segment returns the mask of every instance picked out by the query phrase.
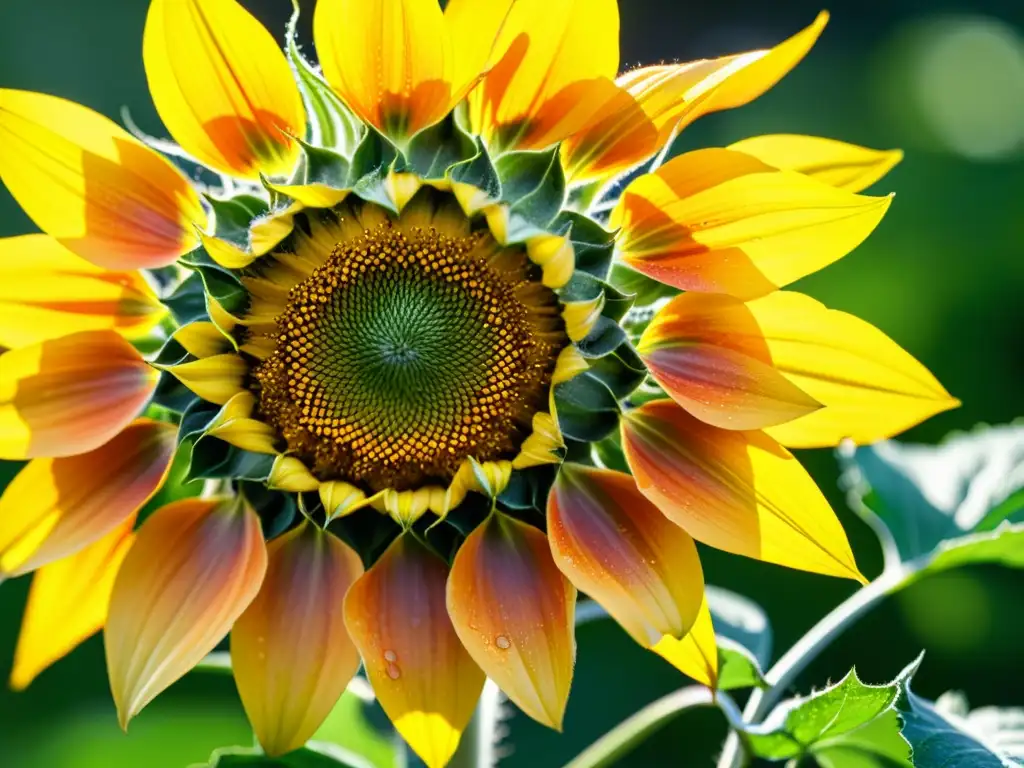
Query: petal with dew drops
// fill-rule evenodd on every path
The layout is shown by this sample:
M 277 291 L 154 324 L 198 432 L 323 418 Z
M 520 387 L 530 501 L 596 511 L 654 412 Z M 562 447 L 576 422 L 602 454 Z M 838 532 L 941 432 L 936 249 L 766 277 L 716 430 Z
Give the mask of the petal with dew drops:
M 903 159 L 902 150 L 875 150 L 822 137 L 784 134 L 776 134 L 753 137 L 730 145 L 729 149 L 750 155 L 775 168 L 800 172 L 826 184 L 855 193 L 867 188 L 882 178 Z
M 68 654 L 83 641 L 101 629 L 106 619 L 111 592 L 118 570 L 134 539 L 133 528 L 136 516 L 131 515 L 103 537 L 71 556 L 44 566 L 34 575 L 22 623 L 10 679 L 11 688 L 22 691 L 45 669 Z
M 436 0 L 318 0 L 314 14 L 314 38 L 326 79 L 357 115 L 387 135 L 401 140 L 442 119 L 454 107 L 452 77 L 452 51 L 443 13 Z
M 292 137 L 305 137 L 306 120 L 302 101 L 291 70 L 280 47 L 266 28 L 235 0 L 151 0 L 143 40 L 143 57 L 149 88 L 159 114 L 168 131 L 187 152 L 207 166 L 231 175 L 257 181 L 261 171 L 268 176 L 290 173 L 301 147 Z
M 712 688 L 717 687 L 718 675 L 718 654 L 711 614 L 706 595 L 701 604 L 694 623 L 689 633 L 681 639 L 666 635 L 651 649 L 682 672 L 696 681 Z
M 627 413 L 622 422 L 622 442 L 626 458 L 640 491 L 666 515 L 701 542 L 726 551 L 801 570 L 865 581 L 857 568 L 842 526 L 810 476 L 788 451 L 761 431 L 725 431 L 698 420 L 670 400 L 655 400 Z
M 748 303 L 747 309 L 759 327 L 774 368 L 825 406 L 820 410 L 766 430 L 773 438 L 790 447 L 832 447 L 847 437 L 861 444 L 889 438 L 935 415 L 960 405 L 925 367 L 881 331 L 853 315 L 831 309 L 801 293 L 781 291 Z
M 135 542 L 125 558 L 114 585 L 104 634 L 108 675 L 122 728 L 161 692 L 186 673 L 216 646 L 258 593 L 266 569 L 267 555 L 257 515 L 239 499 L 184 499 L 159 508 L 138 531 Z
M 8 351 L 0 355 L 0 459 L 20 459 L 53 456 L 67 456 L 90 451 L 106 443 L 132 421 L 148 400 L 156 385 L 158 375 L 129 343 L 112 330 L 81 332 Z
M 469 115 L 474 132 L 481 133 L 494 149 L 540 149 L 554 144 L 586 126 L 615 90 L 613 81 L 619 64 L 619 16 L 615 0 L 517 0 L 502 24 L 490 56 L 492 64 L 483 80 L 469 95 Z
M 136 512 L 162 485 L 176 449 L 176 428 L 171 424 L 139 419 L 99 448 L 86 453 L 62 458 L 37 458 L 28 463 L 9 484 L 0 498 L 0 577 L 22 574 L 73 554 L 104 537 Z
M 307 522 L 268 544 L 268 567 L 259 594 L 237 621 L 231 632 L 231 659 L 236 681 L 248 718 L 265 752 L 273 757 L 300 747 L 313 735 L 339 699 L 358 667 L 359 657 L 345 629 L 342 607 L 347 589 L 364 570 L 357 554 L 338 539 Z
M 764 295 L 836 261 L 858 246 L 879 224 L 892 198 L 863 196 L 840 190 L 793 171 L 780 171 L 751 156 L 725 149 L 703 149 L 681 155 L 652 173 L 637 178 L 625 190 L 610 218 L 610 228 L 619 229 L 616 252 L 629 266 L 658 281 L 689 291 L 725 293 L 747 299 Z
M 759 429 L 793 420 L 818 410 L 823 406 L 774 367 L 768 346 L 760 327 L 746 305 L 734 297 L 718 294 L 684 293 L 674 298 L 657 313 L 639 340 L 637 351 L 653 377 L 677 403 L 701 420 L 723 429 Z
M 193 227 L 206 225 L 206 217 L 194 188 L 172 164 L 102 115 L 75 103 L 44 94 L 0 89 L 0 179 L 32 220 L 69 250 L 97 265 L 111 269 L 153 268 L 171 264 L 180 256 L 194 249 L 199 242 Z
M 575 656 L 574 626 L 576 590 L 555 565 L 546 536 L 537 529 L 496 511 L 470 534 L 457 552 L 448 582 L 447 604 L 456 632 L 471 656 L 520 709 L 539 722 L 560 731 L 571 683 Z
M 576 587 L 598 602 L 644 647 L 653 648 L 665 635 L 678 639 L 684 637 L 694 624 L 703 598 L 704 582 L 699 558 L 692 537 L 667 518 L 639 492 L 632 478 L 624 473 L 567 463 L 561 466 L 547 504 L 547 531 L 555 564 Z
M 112 329 L 129 338 L 145 335 L 165 316 L 166 311 L 142 274 L 136 271 L 109 271 L 96 266 L 76 255 L 48 235 L 34 234 L 0 239 L 0 348 L 15 348 L 85 330 Z
M 352 585 L 344 602 L 345 621 L 352 639 L 358 649 L 379 702 L 403 738 L 430 768 L 443 768 L 456 750 L 461 735 L 469 722 L 486 678 L 460 643 L 445 607 L 445 586 L 449 567 L 408 532 L 396 539 L 372 567 Z

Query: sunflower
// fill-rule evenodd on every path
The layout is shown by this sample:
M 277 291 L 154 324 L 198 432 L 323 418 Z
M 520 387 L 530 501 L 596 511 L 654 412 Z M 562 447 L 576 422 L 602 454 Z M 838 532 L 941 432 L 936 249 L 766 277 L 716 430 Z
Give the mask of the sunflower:
M 399 733 L 430 767 L 450 760 L 488 676 L 531 718 L 560 729 L 572 678 L 577 588 L 606 609 L 636 641 L 702 683 L 716 685 L 717 653 L 695 542 L 784 566 L 862 581 L 841 525 L 789 449 L 883 439 L 957 403 L 926 370 L 878 329 L 784 287 L 848 254 L 880 223 L 891 198 L 859 195 L 901 156 L 805 135 L 764 136 L 663 161 L 677 132 L 705 113 L 743 105 L 766 91 L 802 59 L 824 28 L 826 16 L 774 48 L 690 63 L 643 67 L 618 75 L 618 12 L 614 0 L 412 0 L 318 0 L 313 22 L 319 70 L 298 51 L 292 22 L 285 49 L 234 0 L 151 0 L 144 36 L 144 66 L 155 105 L 175 143 L 127 132 L 89 109 L 50 95 L 0 89 L 0 178 L 43 233 L 0 241 L 0 458 L 28 461 L 0 499 L 0 577 L 35 572 L 11 681 L 18 688 L 102 627 L 113 697 L 123 726 L 230 634 L 232 666 L 243 703 L 262 747 L 273 756 L 297 748 L 315 732 L 360 664 Z

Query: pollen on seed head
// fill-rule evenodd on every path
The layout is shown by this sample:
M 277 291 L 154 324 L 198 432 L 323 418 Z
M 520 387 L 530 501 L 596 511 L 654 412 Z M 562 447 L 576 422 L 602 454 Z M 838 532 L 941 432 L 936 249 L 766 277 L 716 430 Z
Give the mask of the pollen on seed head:
M 516 291 L 537 278 L 525 255 L 502 252 L 486 232 L 451 237 L 432 228 L 398 227 L 388 221 L 336 246 L 311 276 L 290 290 L 286 309 L 276 320 L 275 351 L 254 370 L 253 385 L 259 396 L 259 415 L 278 429 L 292 453 L 305 461 L 320 479 L 342 478 L 373 490 L 413 488 L 430 481 L 449 481 L 468 455 L 482 461 L 512 456 L 529 431 L 533 413 L 544 409 L 555 359 L 564 341 L 563 333 L 537 333 L 536 308 L 523 302 Z

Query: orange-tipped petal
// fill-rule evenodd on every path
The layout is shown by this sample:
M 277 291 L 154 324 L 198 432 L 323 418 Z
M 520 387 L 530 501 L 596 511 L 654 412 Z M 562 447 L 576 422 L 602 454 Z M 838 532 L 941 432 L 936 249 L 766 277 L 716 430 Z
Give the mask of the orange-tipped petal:
M 97 265 L 111 269 L 151 268 L 168 265 L 198 245 L 194 225 L 205 225 L 206 217 L 194 188 L 173 165 L 106 118 L 78 104 L 45 94 L 0 89 L 0 178 L 16 200 L 37 225 L 71 251 Z
M 231 655 L 234 674 L 245 710 L 264 751 L 275 757 L 302 746 L 311 737 L 335 705 L 358 667 L 359 657 L 345 629 L 342 607 L 346 591 L 363 570 L 359 556 L 337 538 L 306 522 L 267 545 L 268 566 L 260 593 L 236 622 L 231 634 Z
M 700 421 L 669 400 L 655 400 L 627 413 L 622 424 L 622 442 L 627 461 L 641 492 L 697 540 L 720 549 L 793 568 L 863 581 L 840 523 L 813 480 L 789 452 L 761 431 L 726 431 Z
M 94 265 L 69 251 L 49 236 L 37 234 L 0 239 L 0 347 L 15 348 L 85 330 L 113 329 L 130 338 L 146 334 L 166 313 L 155 293 L 140 272 L 108 271 Z
M 615 89 L 613 81 L 619 62 L 619 16 L 615 0 L 518 0 L 511 8 L 500 29 L 491 54 L 492 65 L 483 80 L 469 95 L 469 115 L 474 131 L 484 136 L 492 146 L 501 149 L 539 149 L 552 145 L 585 127 L 601 109 Z
M 852 192 L 859 192 L 877 182 L 902 160 L 903 152 L 899 150 L 874 150 L 822 137 L 782 134 L 752 137 L 733 144 L 729 148 L 752 156 L 776 168 L 797 171 L 829 185 Z
M 886 439 L 938 413 L 960 405 L 924 366 L 873 325 L 846 313 L 830 309 L 810 297 L 783 290 L 746 304 L 758 326 L 776 370 L 824 405 L 822 409 L 782 425 L 770 427 L 767 433 L 789 447 L 834 446 L 847 437 L 861 444 Z
M 526 714 L 547 726 L 560 730 L 571 683 L 575 656 L 574 626 L 576 590 L 555 565 L 546 536 L 539 530 L 496 511 L 470 534 L 456 555 L 448 582 L 447 605 L 454 627 L 466 649 L 483 670 Z
M 0 499 L 0 576 L 19 575 L 73 554 L 104 537 L 136 512 L 159 488 L 165 477 L 176 448 L 176 431 L 174 425 L 142 419 L 132 424 L 106 444 L 87 453 L 63 458 L 41 458 L 30 461 L 9 484 Z
M 153 0 L 150 6 L 143 39 L 143 57 L 150 91 L 162 121 L 176 141 L 191 155 L 208 166 L 231 175 L 256 180 L 261 171 L 268 176 L 290 173 L 301 148 L 292 137 L 305 138 L 306 121 L 302 101 L 290 68 L 281 49 L 267 29 L 234 0 Z
M 107 665 L 111 688 L 122 728 L 162 691 L 185 674 L 218 644 L 259 591 L 268 561 L 257 514 L 238 500 L 186 499 L 163 506 L 144 523 L 122 565 L 114 585 L 104 632 Z
M 143 407 L 155 388 L 158 375 L 129 343 L 112 330 L 81 332 L 8 351 L 0 355 L 0 459 L 18 459 L 72 455 L 92 450 L 104 444 L 129 424 Z
M 319 0 L 314 15 L 314 34 L 317 50 L 327 80 L 357 115 L 387 135 L 403 139 L 442 119 L 454 107 L 452 45 L 447 32 L 443 13 L 436 0 Z
M 702 602 L 704 582 L 696 547 L 688 534 L 669 520 L 638 491 L 632 478 L 625 473 L 563 463 L 547 503 L 548 537 L 556 565 L 576 587 L 598 602 L 644 647 L 654 648 L 664 636 L 680 639 L 691 630 Z
M 16 690 L 23 690 L 45 669 L 66 655 L 86 639 L 101 629 L 106 619 L 110 597 L 118 570 L 134 539 L 133 528 L 136 518 L 132 515 L 104 536 L 72 556 L 42 567 L 33 578 L 10 677 L 10 686 Z
M 469 722 L 484 683 L 484 675 L 459 642 L 445 607 L 445 585 L 448 574 L 448 566 L 409 533 L 401 535 L 369 570 L 353 584 L 345 600 L 345 621 L 352 639 L 359 651 L 378 700 L 402 737 L 430 768 L 442 768 L 456 751 L 461 734 Z
M 639 340 L 637 350 L 651 374 L 677 403 L 703 421 L 725 429 L 759 429 L 793 420 L 818 410 L 822 405 L 775 369 L 764 334 L 747 306 L 737 299 L 721 294 L 684 293 L 676 297 L 657 313 Z
M 619 256 L 630 266 L 648 276 L 683 290 L 729 294 L 754 299 L 835 262 L 861 243 L 881 221 L 892 199 L 888 197 L 869 197 L 840 190 L 793 171 L 780 171 L 748 155 L 725 149 L 707 149 L 686 153 L 629 184 L 611 215 L 610 227 L 620 229 L 616 244 Z
M 700 683 L 712 688 L 717 687 L 718 675 L 718 653 L 710 609 L 705 595 L 701 604 L 693 626 L 688 634 L 680 640 L 666 634 L 652 649 L 680 671 Z

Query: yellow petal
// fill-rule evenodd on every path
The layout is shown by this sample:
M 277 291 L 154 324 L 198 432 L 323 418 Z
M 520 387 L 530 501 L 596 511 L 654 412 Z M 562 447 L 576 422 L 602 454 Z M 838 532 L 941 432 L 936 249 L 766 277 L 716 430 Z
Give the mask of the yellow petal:
M 9 484 L 0 498 L 0 576 L 19 575 L 73 554 L 105 536 L 134 514 L 162 485 L 176 448 L 176 431 L 173 425 L 143 419 L 135 422 L 102 446 L 87 453 L 63 458 L 38 458 L 29 462 Z
M 246 390 L 233 395 L 209 424 L 206 429 L 206 433 L 243 450 L 270 455 L 276 454 L 275 444 L 278 440 L 278 434 L 274 427 L 252 416 L 256 406 L 256 396 Z
M 267 572 L 258 595 L 236 622 L 231 634 L 232 667 L 245 710 L 262 747 L 269 756 L 277 756 L 301 747 L 315 732 L 337 702 L 359 665 L 358 655 L 346 632 L 341 607 L 350 585 L 364 571 L 358 555 L 337 538 L 306 522 L 269 544 Z
M 786 422 L 821 409 L 821 404 L 776 370 L 764 334 L 748 308 L 740 300 L 721 294 L 684 293 L 674 298 L 657 313 L 640 338 L 637 351 L 653 377 L 677 403 L 701 420 L 724 429 L 758 429 Z
M 699 541 L 720 549 L 797 569 L 863 581 L 841 525 L 823 495 L 796 459 L 784 448 L 762 432 L 721 430 L 698 420 L 669 400 L 658 400 L 628 412 L 622 423 L 623 450 L 640 491 L 670 518 Z
M 349 590 L 344 606 L 346 625 L 360 653 L 377 699 L 406 742 L 430 768 L 442 768 L 455 753 L 461 734 L 470 720 L 484 683 L 484 676 L 459 642 L 445 608 L 445 582 L 449 572 L 445 563 L 416 540 L 411 533 L 402 534 Z
M 268 561 L 257 514 L 237 501 L 218 499 L 186 499 L 163 506 L 144 523 L 122 565 L 114 585 L 104 634 L 108 674 L 122 728 L 162 691 L 186 673 L 216 646 L 259 591 Z
M 903 152 L 899 150 L 874 150 L 826 138 L 798 135 L 779 134 L 753 137 L 733 144 L 728 148 L 750 155 L 775 168 L 800 172 L 826 184 L 851 192 L 859 192 L 877 182 L 902 160 Z
M 0 179 L 33 221 L 68 249 L 99 266 L 114 269 L 150 268 L 168 265 L 198 245 L 193 226 L 204 226 L 207 218 L 189 181 L 170 163 L 109 120 L 78 104 L 45 94 L 0 89 Z
M 607 100 L 607 94 L 615 88 L 612 81 L 618 68 L 619 54 L 618 40 L 619 26 L 618 8 L 614 0 L 517 0 L 502 24 L 490 58 L 492 64 L 484 79 L 469 95 L 469 115 L 474 132 L 481 133 L 495 149 L 539 149 L 552 145 L 583 128 Z
M 680 640 L 691 630 L 702 602 L 704 582 L 696 547 L 688 534 L 669 520 L 640 493 L 629 474 L 571 464 L 563 464 L 547 502 L 547 531 L 555 564 L 576 587 L 598 602 L 644 647 L 653 648 L 665 634 Z
M 66 655 L 83 641 L 101 629 L 106 619 L 111 592 L 118 570 L 134 539 L 132 531 L 136 518 L 132 515 L 104 536 L 72 556 L 44 566 L 34 575 L 17 645 L 10 683 L 15 690 L 23 690 L 45 669 Z
M 226 353 L 163 368 L 173 375 L 186 387 L 199 397 L 210 402 L 221 405 L 225 404 L 235 395 L 246 391 L 243 387 L 243 382 L 248 370 L 248 365 L 242 357 L 233 353 Z
M 725 293 L 744 298 L 759 297 L 836 261 L 861 243 L 875 229 L 891 203 L 891 197 L 868 197 L 840 190 L 792 171 L 780 171 L 748 155 L 726 149 L 707 149 L 683 154 L 652 173 L 639 177 L 627 187 L 611 216 L 610 227 L 620 229 L 616 251 L 628 265 L 650 277 L 683 290 Z
M 824 408 L 790 422 L 768 428 L 768 434 L 790 447 L 834 446 L 847 437 L 858 443 L 868 443 L 891 437 L 939 413 L 959 405 L 927 369 L 877 328 L 847 313 L 829 309 L 810 297 L 794 292 L 781 291 L 746 304 L 759 327 L 774 367 L 800 388 L 823 404 Z
M 718 678 L 718 655 L 711 615 L 706 596 L 702 602 L 694 624 L 689 633 L 680 640 L 666 634 L 652 649 L 679 670 L 696 681 L 712 688 L 716 687 Z
M 575 656 L 574 626 L 576 591 L 554 564 L 546 536 L 539 530 L 496 511 L 470 534 L 458 550 L 448 582 L 447 607 L 458 636 L 477 664 L 527 715 L 548 726 L 560 730 L 570 687 Z
M 304 109 L 292 72 L 279 45 L 268 31 L 235 0 L 151 0 L 143 41 L 143 57 L 150 91 L 161 118 L 171 135 L 189 154 L 215 170 L 256 181 L 261 171 L 268 176 L 290 173 L 301 148 L 292 137 L 304 138 L 306 125 Z
M 444 16 L 449 37 L 452 41 L 453 67 L 453 81 L 456 92 L 460 92 L 483 76 L 491 63 L 498 34 L 516 0 L 490 0 L 483 2 L 476 0 L 451 0 L 445 5 Z
M 452 51 L 442 11 L 436 0 L 319 0 L 314 15 L 314 34 L 317 50 L 327 80 L 357 115 L 387 135 L 402 140 L 441 119 L 454 107 L 452 81 Z
M 133 347 L 115 332 L 107 330 L 81 332 L 8 351 L 0 356 L 0 459 L 19 459 L 52 456 L 66 456 L 87 452 L 104 444 L 131 422 L 149 398 L 157 382 L 157 372 L 150 368 Z
M 104 270 L 79 257 L 48 236 L 37 234 L 0 239 L 0 347 L 15 348 L 85 330 L 114 329 L 131 339 L 146 334 L 167 312 L 140 272 Z
M 204 321 L 197 321 L 181 327 L 174 331 L 173 338 L 190 354 L 199 358 L 205 358 L 231 351 L 232 347 L 230 339 L 212 322 Z
M 314 476 L 300 459 L 291 456 L 279 455 L 274 462 L 266 484 L 272 489 L 295 492 L 307 492 L 318 491 L 321 482 Z

